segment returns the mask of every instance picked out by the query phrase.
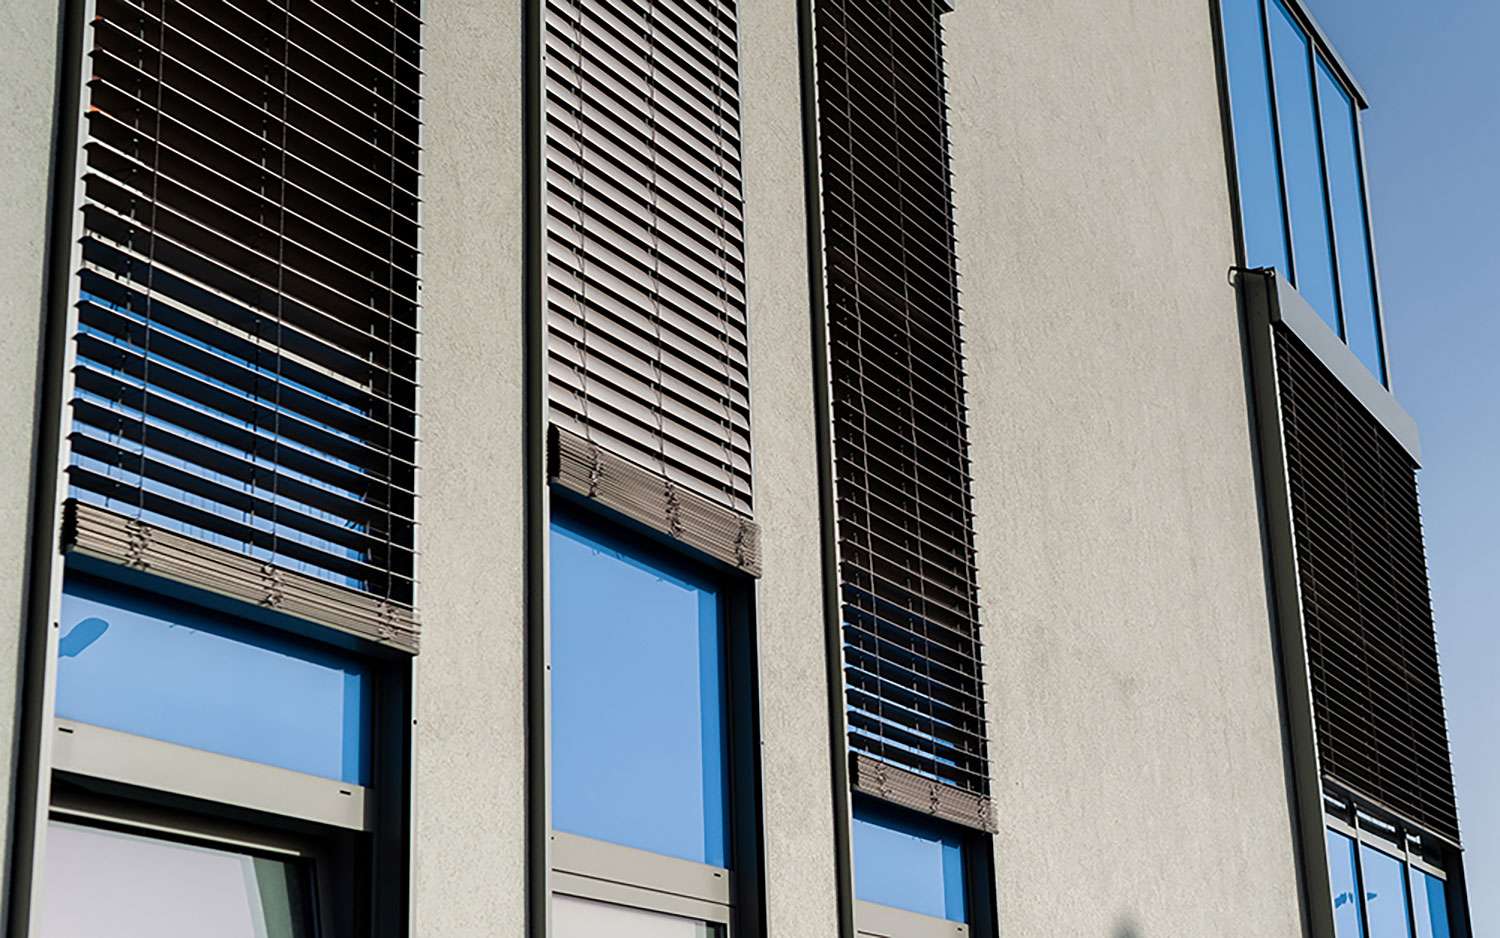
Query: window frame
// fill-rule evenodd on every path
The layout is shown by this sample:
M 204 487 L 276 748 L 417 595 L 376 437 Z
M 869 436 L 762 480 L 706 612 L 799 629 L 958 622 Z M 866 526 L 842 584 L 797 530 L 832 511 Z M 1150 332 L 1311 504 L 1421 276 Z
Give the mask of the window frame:
M 84 813 L 109 826 L 169 831 L 208 844 L 297 844 L 320 862 L 308 899 L 317 909 L 317 938 L 342 938 L 355 932 L 355 922 L 364 919 L 371 938 L 400 938 L 407 934 L 409 890 L 377 888 L 381 883 L 406 883 L 410 866 L 410 845 L 413 658 L 410 654 L 313 623 L 141 571 L 69 556 L 58 573 L 80 575 L 197 608 L 202 614 L 227 616 L 246 628 L 278 632 L 358 660 L 367 667 L 369 679 L 370 784 L 362 786 L 50 715 L 49 800 L 40 813 L 42 828 L 56 815 Z M 54 640 L 46 665 L 48 682 L 56 689 L 58 652 Z
M 154 793 L 81 778 L 55 788 L 47 816 L 49 826 L 55 822 L 122 833 L 168 843 L 177 843 L 296 862 L 309 909 L 307 925 L 313 930 L 309 938 L 332 938 L 353 933 L 353 904 L 361 894 L 349 855 L 355 852 L 349 833 L 324 830 L 263 815 L 221 813 L 216 805 L 179 799 L 158 799 Z
M 995 907 L 994 836 L 990 833 L 920 813 L 871 795 L 854 793 L 850 802 L 850 858 L 855 934 L 875 938 L 966 938 L 971 935 L 990 935 L 995 933 L 998 920 Z M 855 846 L 856 830 L 855 813 L 860 804 L 897 817 L 906 816 L 917 822 L 927 822 L 950 831 L 957 837 L 961 849 L 965 921 L 947 919 L 859 898 L 858 850 Z
M 1283 139 L 1280 93 L 1272 48 L 1272 3 L 1283 3 L 1294 22 L 1309 39 L 1308 76 L 1314 111 L 1319 174 L 1329 234 L 1336 309 L 1331 311 L 1339 326 L 1333 330 L 1342 343 L 1349 346 L 1343 271 L 1340 266 L 1339 237 L 1327 160 L 1325 109 L 1318 80 L 1318 66 L 1320 59 L 1353 102 L 1353 145 L 1358 178 L 1374 310 L 1374 329 L 1379 368 L 1369 370 L 1386 391 L 1392 390 L 1390 362 L 1385 323 L 1385 310 L 1369 191 L 1363 113 L 1369 106 L 1366 95 L 1302 0 L 1248 0 L 1256 4 L 1261 22 L 1262 53 L 1267 79 L 1273 142 L 1281 201 L 1277 209 L 1286 242 L 1288 264 L 1285 279 L 1294 290 L 1299 279 L 1286 169 L 1287 156 Z M 1247 261 L 1248 228 L 1239 185 L 1239 149 L 1234 127 L 1234 94 L 1226 59 L 1231 42 L 1222 5 L 1233 0 L 1216 0 L 1213 6 L 1215 39 L 1219 50 L 1219 85 L 1224 108 L 1223 120 L 1237 260 L 1242 267 Z
M 547 755 L 545 776 L 532 771 L 532 801 L 544 799 L 547 819 L 546 901 L 549 921 L 552 895 L 562 895 L 699 920 L 720 927 L 720 938 L 759 934 L 763 913 L 761 796 L 760 763 L 757 748 L 759 713 L 758 670 L 753 612 L 756 581 L 741 570 L 554 483 L 546 488 L 546 511 L 541 540 L 546 546 L 544 608 L 546 634 L 544 723 Z M 724 730 L 728 867 L 718 867 L 558 830 L 552 827 L 551 535 L 558 521 L 616 544 L 647 564 L 658 560 L 668 570 L 716 587 L 722 628 Z
M 1360 924 L 1364 938 L 1370 938 L 1370 926 L 1367 902 L 1364 848 L 1375 850 L 1399 862 L 1404 893 L 1408 938 L 1416 938 L 1417 918 L 1412 888 L 1412 871 L 1418 871 L 1442 881 L 1445 887 L 1446 913 L 1450 934 L 1457 936 L 1470 934 L 1464 906 L 1461 865 L 1446 867 L 1434 857 L 1445 857 L 1453 848 L 1417 827 L 1376 807 L 1336 794 L 1329 794 L 1324 800 L 1324 825 L 1327 830 L 1349 838 L 1353 844 L 1353 866 Z

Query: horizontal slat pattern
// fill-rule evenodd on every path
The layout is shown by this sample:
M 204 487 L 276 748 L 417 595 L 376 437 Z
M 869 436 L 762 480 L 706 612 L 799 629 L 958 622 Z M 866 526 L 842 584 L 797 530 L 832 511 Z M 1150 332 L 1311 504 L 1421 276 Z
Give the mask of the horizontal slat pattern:
M 71 497 L 222 549 L 204 557 L 237 555 L 361 594 L 370 602 L 411 605 L 415 579 L 419 187 L 420 29 L 415 0 L 99 0 L 88 30 L 76 305 L 69 477 Z
M 743 515 L 679 486 L 664 477 L 613 454 L 575 434 L 553 426 L 549 435 L 548 450 L 549 482 L 597 503 L 755 577 L 760 575 L 760 527 Z
M 549 395 L 552 422 L 684 488 L 747 516 L 751 513 L 748 383 L 735 5 L 731 0 L 549 0 L 545 5 L 546 210 Z
M 1330 778 L 1455 842 L 1458 838 L 1458 824 L 1414 464 L 1409 455 L 1286 327 L 1277 325 L 1275 345 L 1298 571 L 1322 772 Z
M 949 819 L 979 827 L 972 806 L 987 798 L 989 781 L 980 651 L 961 332 L 949 179 L 940 0 L 818 0 L 815 6 L 820 164 L 849 734 L 859 778 L 870 778 L 882 762 L 886 778 L 919 779 L 944 803 L 969 806 L 945 812 Z M 911 784 L 857 785 L 857 788 L 911 808 Z
M 340 630 L 355 636 L 415 652 L 420 638 L 416 618 L 412 609 L 329 584 L 324 580 L 256 561 L 240 553 L 210 547 L 166 529 L 71 499 L 64 507 L 63 547 L 66 552 L 130 568 Z

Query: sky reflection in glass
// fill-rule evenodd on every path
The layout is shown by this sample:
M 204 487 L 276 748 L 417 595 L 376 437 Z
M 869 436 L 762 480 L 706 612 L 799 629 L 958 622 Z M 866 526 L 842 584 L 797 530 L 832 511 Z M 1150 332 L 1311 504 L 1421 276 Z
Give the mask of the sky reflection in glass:
M 551 539 L 553 825 L 557 830 L 721 867 L 727 865 L 727 778 L 726 774 L 723 627 L 718 592 L 711 584 L 658 554 L 562 514 L 554 516 Z

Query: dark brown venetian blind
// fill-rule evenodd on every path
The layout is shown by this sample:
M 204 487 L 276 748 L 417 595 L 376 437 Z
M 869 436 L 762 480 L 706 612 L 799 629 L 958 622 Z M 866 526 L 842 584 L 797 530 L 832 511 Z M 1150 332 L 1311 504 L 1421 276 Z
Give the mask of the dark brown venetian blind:
M 856 789 L 974 826 L 989 827 L 988 779 L 961 332 L 949 172 L 941 0 L 817 0 L 814 7 L 823 237 L 849 733 Z
M 1275 326 L 1275 347 L 1298 573 L 1321 770 L 1329 779 L 1456 843 L 1459 834 L 1414 463 L 1410 456 L 1285 326 Z
M 76 302 L 68 473 L 71 498 L 105 529 L 149 540 L 152 531 L 167 535 L 178 555 L 196 542 L 203 551 L 173 566 L 205 588 L 236 592 L 212 571 L 262 582 L 264 603 L 277 605 L 289 580 L 337 608 L 410 623 L 415 573 L 420 95 L 418 0 L 97 0 L 86 28 L 77 246 Z M 139 549 L 116 559 L 146 565 Z
M 745 518 L 751 514 L 749 419 L 735 3 L 730 0 L 549 0 L 545 3 L 546 267 L 550 414 L 553 425 L 652 474 L 670 500 L 679 489 Z M 641 520 L 667 531 L 674 525 L 666 515 Z

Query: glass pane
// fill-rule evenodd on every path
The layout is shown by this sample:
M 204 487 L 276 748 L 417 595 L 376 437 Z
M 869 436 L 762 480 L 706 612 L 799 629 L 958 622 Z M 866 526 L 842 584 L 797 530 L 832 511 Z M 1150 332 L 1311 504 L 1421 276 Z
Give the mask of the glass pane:
M 1410 883 L 1417 938 L 1450 938 L 1444 881 L 1415 868 L 1410 868 Z
M 1324 188 L 1319 132 L 1314 102 L 1309 39 L 1281 0 L 1274 0 L 1270 13 L 1275 82 L 1292 236 L 1295 287 L 1338 334 L 1338 311 L 1334 281 L 1332 247 Z
M 720 938 L 722 932 L 718 926 L 692 919 L 562 895 L 553 895 L 553 938 Z
M 1267 63 L 1264 23 L 1261 14 L 1261 0 L 1223 0 L 1223 24 L 1236 153 L 1236 165 L 1248 267 L 1275 267 L 1284 275 L 1290 275 L 1278 154 L 1276 148 Z
M 1363 938 L 1363 926 L 1360 915 L 1356 877 L 1355 843 L 1353 839 L 1330 829 L 1326 831 L 1326 836 L 1336 933 L 1337 938 Z
M 367 783 L 370 675 L 356 663 L 267 628 L 255 628 L 202 608 L 157 598 L 99 580 L 70 576 L 64 586 L 55 711 L 59 717 L 356 784 Z
M 1402 861 L 1366 844 L 1360 844 L 1360 850 L 1367 917 L 1371 938 L 1409 938 L 1411 932 L 1408 920 L 1406 885 Z
M 727 820 L 723 632 L 718 595 L 714 587 L 650 552 L 568 519 L 554 520 L 551 541 L 553 748 L 553 807 L 555 829 L 716 866 L 727 866 Z
M 853 838 L 856 895 L 861 900 L 955 921 L 966 921 L 964 856 L 961 836 L 950 826 L 861 800 L 855 804 Z
M 295 867 L 286 862 L 54 821 L 48 825 L 40 938 L 238 938 L 296 938 L 310 934 L 301 877 Z
M 1372 264 L 1364 206 L 1365 196 L 1357 140 L 1358 129 L 1355 103 L 1324 61 L 1318 58 L 1318 86 L 1330 192 L 1333 208 L 1342 297 L 1348 345 L 1376 376 L 1383 381 L 1382 353 L 1380 348 Z

